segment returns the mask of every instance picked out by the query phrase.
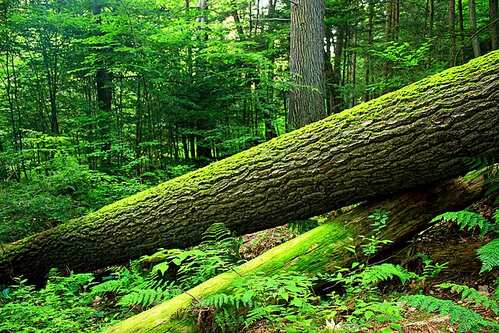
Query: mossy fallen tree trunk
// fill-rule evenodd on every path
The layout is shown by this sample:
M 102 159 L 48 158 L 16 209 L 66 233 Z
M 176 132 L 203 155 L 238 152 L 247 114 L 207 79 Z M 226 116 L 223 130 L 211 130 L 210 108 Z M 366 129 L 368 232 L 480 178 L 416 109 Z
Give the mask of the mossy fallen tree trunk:
M 389 239 L 398 245 L 426 228 L 433 217 L 445 211 L 462 209 L 481 197 L 483 190 L 483 182 L 481 178 L 475 178 L 471 180 L 457 179 L 426 190 L 413 191 L 381 201 L 361 205 L 306 233 L 271 250 L 231 271 L 212 278 L 187 292 L 149 310 L 128 319 L 110 328 L 106 333 L 158 333 L 167 332 L 176 333 L 197 332 L 196 323 L 183 313 L 194 303 L 210 295 L 224 291 L 228 291 L 238 278 L 249 279 L 257 273 L 272 274 L 292 271 L 313 274 L 331 271 L 352 261 L 356 257 L 346 248 L 360 245 L 360 235 L 370 236 L 374 233 L 370 225 L 374 222 L 368 218 L 373 209 L 381 208 L 389 211 L 390 218 L 386 226 L 377 237 L 381 239 Z
M 75 271 L 86 271 L 135 258 L 159 248 L 184 247 L 198 243 L 204 230 L 213 223 L 223 222 L 235 232 L 242 234 L 284 224 L 291 220 L 308 218 L 353 203 L 399 192 L 463 174 L 468 168 L 465 158 L 486 154 L 498 155 L 499 148 L 499 52 L 494 52 L 462 66 L 451 69 L 283 136 L 103 208 L 96 212 L 11 244 L 0 250 L 0 283 L 21 274 L 31 279 L 38 279 L 44 276 L 51 267 L 68 268 Z

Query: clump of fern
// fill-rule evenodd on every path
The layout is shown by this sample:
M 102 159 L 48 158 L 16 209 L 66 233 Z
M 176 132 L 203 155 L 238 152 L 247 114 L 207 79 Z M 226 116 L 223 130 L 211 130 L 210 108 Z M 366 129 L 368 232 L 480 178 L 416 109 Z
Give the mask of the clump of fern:
M 151 275 L 156 280 L 174 280 L 177 286 L 181 289 L 186 290 L 195 286 L 219 274 L 227 271 L 244 262 L 240 252 L 242 241 L 241 237 L 235 237 L 223 223 L 217 223 L 212 225 L 204 232 L 201 244 L 188 250 L 180 250 L 176 249 L 168 250 L 161 250 L 155 254 L 141 258 L 140 263 L 143 265 L 152 262 L 155 264 L 151 269 Z
M 495 313 L 496 315 L 499 314 L 499 306 L 496 300 L 488 297 L 484 295 L 475 289 L 464 285 L 446 282 L 435 286 L 441 289 L 448 290 L 461 296 L 461 300 L 468 303 L 476 306 L 480 306 L 486 309 L 489 309 Z
M 470 231 L 475 230 L 479 230 L 481 235 L 490 234 L 497 234 L 499 231 L 498 225 L 499 219 L 499 210 L 496 210 L 491 220 L 485 218 L 479 214 L 471 211 L 463 210 L 464 211 L 452 212 L 447 212 L 437 216 L 432 220 L 433 222 L 442 221 L 450 221 L 455 223 L 459 226 L 461 230 L 466 230 Z M 481 247 L 477 251 L 478 257 L 482 264 L 481 272 L 488 272 L 499 266 L 499 238 L 495 238 L 487 244 Z
M 470 331 L 475 332 L 479 332 L 488 329 L 499 329 L 499 326 L 495 323 L 485 319 L 480 314 L 465 307 L 457 304 L 451 300 L 446 300 L 426 295 L 411 295 L 407 296 L 403 296 L 400 300 L 420 310 L 428 312 L 436 312 L 442 315 L 448 315 L 452 325 L 458 325 L 458 332 L 466 332 Z
M 390 263 L 382 263 L 384 264 L 370 266 L 366 267 L 363 271 L 355 275 L 355 277 L 360 279 L 364 285 L 375 285 L 385 281 L 391 280 L 397 277 L 402 283 L 406 283 L 411 280 L 416 279 L 419 277 L 416 273 L 406 271 L 406 269 L 399 265 L 395 265 Z
M 474 231 L 472 230 L 478 229 L 482 235 L 483 235 L 495 229 L 495 225 L 478 213 L 466 210 L 455 212 L 447 212 L 439 215 L 432 219 L 432 222 L 447 221 L 453 222 L 457 224 L 461 230 Z
M 499 238 L 497 238 L 484 245 L 477 250 L 478 256 L 482 264 L 481 272 L 488 272 L 498 267 L 499 265 Z
M 224 224 L 218 223 L 209 227 L 203 235 L 203 240 L 200 245 L 187 250 L 172 249 L 168 250 L 162 249 L 152 255 L 144 256 L 138 260 L 132 262 L 129 268 L 123 267 L 109 276 L 106 281 L 97 285 L 92 288 L 92 296 L 97 296 L 113 300 L 115 305 L 139 311 L 144 310 L 169 299 L 192 287 L 201 283 L 214 276 L 230 269 L 243 261 L 239 252 L 242 242 L 240 238 L 234 237 Z
M 259 275 L 238 279 L 230 292 L 211 295 L 203 299 L 198 306 L 197 311 L 207 308 L 213 310 L 215 331 L 232 332 L 239 332 L 259 321 L 264 320 L 278 327 L 284 327 L 284 321 L 288 331 L 303 332 L 317 332 L 319 326 L 304 318 L 308 315 L 319 316 L 321 308 L 319 298 L 313 294 L 313 279 L 299 274 L 289 273 L 291 274 L 280 274 L 273 276 L 265 276 Z

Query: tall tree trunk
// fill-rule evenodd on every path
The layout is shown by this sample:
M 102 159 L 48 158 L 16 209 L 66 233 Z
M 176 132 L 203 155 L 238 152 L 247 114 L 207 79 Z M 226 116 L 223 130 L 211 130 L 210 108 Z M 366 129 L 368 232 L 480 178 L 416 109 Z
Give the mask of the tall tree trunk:
M 459 54 L 461 59 L 460 64 L 463 64 L 465 60 L 464 49 L 465 51 L 465 35 L 464 24 L 463 7 L 462 0 L 458 0 L 458 21 L 459 27 L 460 45 L 460 49 Z
M 333 75 L 332 92 L 331 92 L 333 100 L 333 113 L 338 113 L 345 109 L 340 89 L 341 87 L 342 76 L 341 78 L 342 69 L 341 71 L 342 60 L 342 56 L 344 52 L 345 31 L 346 29 L 344 25 L 340 24 L 340 25 L 336 27 L 336 35 L 334 47 Z
M 361 236 L 375 236 L 379 239 L 389 239 L 398 245 L 426 228 L 433 217 L 447 210 L 458 210 L 464 208 L 480 197 L 483 192 L 482 182 L 479 178 L 468 182 L 460 179 L 431 188 L 407 193 L 381 201 L 364 204 L 331 220 L 312 230 L 272 249 L 258 257 L 236 268 L 232 271 L 219 275 L 164 303 L 128 319 L 108 329 L 105 333 L 131 333 L 196 332 L 198 329 L 195 322 L 184 317 L 180 321 L 175 314 L 188 311 L 194 300 L 199 300 L 218 293 L 229 293 L 239 279 L 251 279 L 257 274 L 272 275 L 284 272 L 292 272 L 312 275 L 320 273 L 333 272 L 338 267 L 343 267 L 353 260 L 359 260 L 346 248 L 359 247 Z M 390 219 L 380 235 L 372 231 L 372 221 L 368 218 L 373 209 L 386 209 L 390 214 Z
M 244 39 L 245 36 L 238 11 L 235 8 L 232 12 L 232 16 L 234 20 L 236 28 L 237 33 L 238 31 L 238 36 L 240 40 Z
M 433 37 L 434 15 L 435 15 L 434 2 L 436 0 L 429 0 L 429 37 Z
M 370 95 L 370 89 L 369 84 L 370 86 L 371 64 L 371 58 L 370 54 L 373 44 L 373 31 L 374 9 L 374 0 L 368 0 L 368 33 L 367 37 L 368 47 L 365 58 L 365 78 L 364 76 L 365 86 L 364 101 L 366 102 L 370 100 L 371 96 Z
M 494 50 L 498 49 L 499 45 L 498 43 L 499 29 L 499 24 L 498 5 L 499 1 L 497 0 L 489 0 L 489 15 L 490 21 L 491 27 L 490 25 L 491 41 L 491 49 Z
M 477 30 L 476 15 L 476 5 L 475 0 L 469 0 L 469 10 L 471 34 L 472 45 L 473 49 L 474 57 L 479 57 L 481 53 L 480 47 L 479 38 Z
M 291 129 L 295 129 L 326 117 L 325 98 L 325 83 L 324 74 L 325 70 L 324 55 L 324 45 L 325 35 L 323 19 L 325 11 L 324 4 L 324 0 L 303 0 L 298 3 L 292 4 L 291 19 L 290 52 L 290 68 L 294 86 L 290 92 L 289 105 L 288 123 Z
M 455 0 L 449 0 L 449 14 L 448 19 L 449 23 L 450 45 L 450 57 L 449 62 L 452 67 L 456 64 L 456 43 L 455 22 Z
M 107 206 L 96 212 L 6 246 L 5 251 L 0 254 L 0 283 L 20 274 L 32 279 L 43 277 L 50 267 L 70 268 L 75 271 L 88 270 L 129 260 L 159 248 L 184 247 L 198 243 L 204 230 L 213 223 L 222 222 L 239 234 L 260 230 L 327 212 L 346 205 L 429 184 L 442 179 L 456 177 L 470 168 L 467 158 L 483 155 L 499 156 L 499 50 L 459 67 L 453 68 L 394 92 L 275 139 L 246 151 Z
M 97 107 L 101 114 L 98 115 L 98 129 L 100 138 L 103 142 L 100 150 L 104 153 L 103 165 L 105 169 L 109 169 L 111 166 L 111 161 L 110 152 L 112 144 L 111 141 L 111 133 L 112 102 L 113 94 L 112 81 L 112 77 L 104 61 L 105 53 L 105 49 L 100 48 L 98 56 L 100 58 L 97 62 L 97 69 L 95 79 L 96 85 Z M 105 0 L 94 0 L 92 10 L 94 15 L 100 15 L 104 4 Z M 101 21 L 99 16 L 97 16 L 96 22 L 100 27 Z M 97 35 L 102 35 L 102 31 L 98 31 Z
M 328 25 L 325 26 L 326 46 L 326 51 L 324 52 L 325 62 L 325 92 L 327 103 L 327 109 L 326 111 L 328 115 L 331 115 L 334 111 L 335 100 L 334 96 L 335 88 L 334 89 L 335 81 L 335 75 L 333 65 L 333 61 L 331 52 L 333 40 L 332 27 Z

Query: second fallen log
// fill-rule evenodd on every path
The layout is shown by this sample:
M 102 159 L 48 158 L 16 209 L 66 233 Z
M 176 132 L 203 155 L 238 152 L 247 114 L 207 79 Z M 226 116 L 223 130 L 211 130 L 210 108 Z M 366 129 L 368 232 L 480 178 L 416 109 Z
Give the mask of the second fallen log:
M 343 266 L 356 258 L 348 248 L 357 247 L 361 242 L 361 235 L 368 236 L 376 235 L 376 239 L 389 239 L 398 245 L 428 227 L 431 220 L 434 216 L 448 210 L 459 210 L 479 199 L 483 193 L 483 182 L 480 177 L 468 180 L 460 179 L 417 191 L 412 191 L 384 200 L 361 205 L 350 211 L 341 214 L 330 221 L 296 238 L 274 248 L 229 272 L 221 274 L 178 296 L 149 310 L 128 319 L 110 328 L 106 333 L 159 333 L 166 332 L 175 333 L 198 332 L 197 324 L 188 316 L 177 316 L 186 312 L 193 303 L 214 294 L 228 292 L 236 284 L 238 279 L 251 279 L 256 274 L 270 275 L 285 272 L 295 272 L 310 275 L 333 271 L 339 266 Z M 383 209 L 389 212 L 389 219 L 384 229 L 378 234 L 373 229 L 373 221 L 368 217 L 374 209 Z

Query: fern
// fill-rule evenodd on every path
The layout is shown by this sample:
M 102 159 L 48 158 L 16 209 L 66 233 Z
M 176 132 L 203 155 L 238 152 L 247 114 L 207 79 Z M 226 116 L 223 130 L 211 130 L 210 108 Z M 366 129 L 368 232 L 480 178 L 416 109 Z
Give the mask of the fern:
M 423 253 L 418 253 L 417 256 L 418 257 L 422 259 L 423 266 L 423 270 L 421 278 L 424 280 L 431 279 L 437 277 L 443 270 L 447 268 L 448 264 L 447 262 L 441 264 L 439 263 L 433 263 L 433 260 L 427 255 Z
M 499 328 L 497 324 L 491 322 L 485 319 L 479 314 L 465 307 L 459 305 L 450 300 L 445 300 L 425 295 L 411 295 L 409 296 L 403 296 L 400 300 L 420 310 L 430 312 L 437 312 L 442 315 L 448 315 L 450 319 L 450 323 L 453 325 L 458 324 L 458 332 L 468 332 L 466 331 L 478 332 L 487 328 Z
M 159 288 L 153 289 L 151 288 L 147 289 L 143 289 L 137 288 L 136 290 L 120 298 L 118 305 L 126 307 L 132 307 L 139 306 L 143 309 L 150 307 L 150 306 L 158 304 L 175 296 L 179 294 L 181 290 L 175 289 L 165 289 Z
M 418 278 L 417 274 L 409 272 L 402 267 L 398 265 L 389 264 L 389 263 L 379 265 L 369 266 L 363 271 L 357 275 L 361 280 L 365 284 L 370 285 L 374 285 L 379 283 L 383 281 L 387 281 L 397 277 L 401 280 L 402 283 L 405 283 L 411 280 L 411 279 Z
M 222 293 L 211 295 L 201 301 L 201 307 L 215 309 L 215 318 L 216 332 L 224 331 L 239 332 L 244 327 L 248 327 L 257 321 L 264 319 L 271 321 L 279 321 L 285 317 L 288 322 L 298 315 L 316 311 L 311 303 L 316 302 L 316 298 L 313 294 L 312 285 L 312 279 L 298 274 L 282 274 L 275 276 L 265 276 L 257 275 L 251 278 L 237 279 L 230 293 Z
M 215 294 L 208 297 L 203 300 L 203 303 L 205 306 L 212 307 L 219 309 L 230 307 L 236 308 L 237 309 L 243 307 L 252 307 L 255 303 L 254 298 L 256 294 L 250 289 L 249 289 L 242 293 L 227 294 L 223 293 Z
M 117 294 L 121 291 L 123 290 L 123 282 L 119 280 L 111 280 L 104 282 L 97 285 L 92 288 L 92 296 L 102 296 L 108 294 Z
M 443 214 L 437 216 L 433 218 L 432 222 L 447 221 L 455 222 L 459 226 L 461 230 L 472 230 L 476 228 L 480 230 L 481 234 L 485 234 L 490 231 L 494 229 L 494 225 L 493 225 L 486 219 L 479 214 L 471 211 L 463 210 L 464 211 L 452 212 L 447 212 Z
M 499 238 L 496 238 L 485 245 L 481 247 L 477 250 L 478 256 L 482 263 L 482 267 L 480 272 L 488 272 L 495 268 L 499 266 Z
M 492 310 L 495 314 L 499 314 L 499 307 L 496 301 L 491 299 L 488 297 L 482 294 L 475 289 L 464 285 L 449 283 L 444 283 L 437 285 L 438 288 L 451 290 L 450 291 L 461 295 L 461 300 L 464 301 L 471 302 L 476 305 L 484 307 L 484 308 Z
M 128 292 L 135 286 L 139 283 L 143 281 L 143 279 L 136 271 L 127 269 L 128 268 L 123 268 L 117 272 L 116 272 L 111 275 L 103 282 L 92 287 L 90 294 L 92 297 L 99 296 L 120 295 L 124 294 Z
M 202 243 L 205 243 L 212 244 L 226 239 L 232 237 L 232 233 L 230 231 L 225 225 L 224 223 L 214 223 L 203 233 L 202 238 Z

